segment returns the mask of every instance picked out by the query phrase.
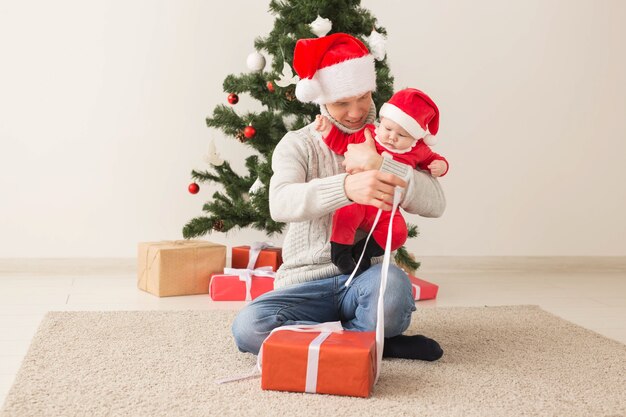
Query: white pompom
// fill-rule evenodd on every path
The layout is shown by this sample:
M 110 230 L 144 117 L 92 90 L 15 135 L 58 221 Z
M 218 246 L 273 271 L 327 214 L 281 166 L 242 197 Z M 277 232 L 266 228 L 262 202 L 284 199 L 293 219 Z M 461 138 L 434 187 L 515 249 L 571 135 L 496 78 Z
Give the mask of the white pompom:
M 265 67 L 266 63 L 266 59 L 263 55 L 256 51 L 248 55 L 247 60 L 247 67 L 251 70 L 257 72 L 262 71 Z
M 319 98 L 322 93 L 322 89 L 320 84 L 317 80 L 305 78 L 297 82 L 295 92 L 295 94 L 299 101 L 306 103 L 313 102 Z
M 424 143 L 429 146 L 434 146 L 437 142 L 437 140 L 435 136 L 430 134 L 426 134 L 423 139 Z

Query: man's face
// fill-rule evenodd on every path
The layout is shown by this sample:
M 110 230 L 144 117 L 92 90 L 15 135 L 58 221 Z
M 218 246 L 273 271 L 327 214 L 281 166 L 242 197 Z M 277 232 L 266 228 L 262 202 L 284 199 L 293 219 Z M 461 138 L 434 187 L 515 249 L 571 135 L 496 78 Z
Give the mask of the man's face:
M 331 103 L 325 105 L 329 113 L 333 118 L 346 127 L 352 129 L 359 129 L 363 127 L 371 106 L 372 92 L 368 92 L 363 95 L 344 99 Z
M 387 118 L 382 117 L 379 125 L 376 129 L 376 133 L 377 139 L 390 149 L 395 150 L 402 150 L 411 147 L 415 139 L 401 126 L 397 123 Z

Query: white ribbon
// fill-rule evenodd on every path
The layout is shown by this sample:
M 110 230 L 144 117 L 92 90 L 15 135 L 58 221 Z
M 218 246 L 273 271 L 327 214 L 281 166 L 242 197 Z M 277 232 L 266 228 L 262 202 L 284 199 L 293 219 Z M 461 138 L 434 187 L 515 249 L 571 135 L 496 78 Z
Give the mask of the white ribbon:
M 351 283 L 357 271 L 364 256 L 367 245 L 372 234 L 378 222 L 382 212 L 382 209 L 379 209 L 377 213 L 373 224 L 371 229 L 366 238 L 365 244 L 356 266 L 351 274 L 345 284 L 346 287 L 350 286 Z M 391 218 L 389 227 L 391 228 L 393 218 Z
M 270 242 L 253 242 L 250 247 L 249 254 L 249 261 L 246 269 L 254 269 L 256 262 L 261 251 L 262 250 L 269 247 L 271 247 L 274 245 Z
M 387 282 L 391 251 L 392 230 L 393 218 L 400 202 L 402 188 L 395 186 L 394 193 L 393 203 L 388 230 L 384 255 L 381 272 L 381 278 L 378 302 L 377 311 L 376 336 L 377 356 L 377 369 L 374 384 L 378 381 L 382 362 L 382 358 L 384 346 L 384 296 Z
M 385 249 L 381 271 L 381 276 L 377 309 L 376 336 L 377 358 L 377 363 L 375 383 L 378 381 L 382 362 L 382 357 L 384 346 L 384 295 L 386 287 L 389 267 L 390 263 L 393 220 L 395 214 L 398 208 L 402 192 L 402 187 L 395 187 L 391 214 L 387 234 Z M 383 209 L 379 209 L 376 215 L 374 222 L 365 242 L 364 248 L 354 270 L 345 284 L 346 288 L 350 285 L 355 275 L 362 260 L 370 238 L 379 220 Z
M 246 286 L 246 296 L 245 301 L 249 301 L 252 299 L 251 294 L 252 276 L 261 276 L 266 277 L 275 278 L 275 273 L 272 266 L 266 266 L 253 269 L 224 268 L 224 275 L 237 275 L 240 281 L 244 281 Z
M 412 284 L 412 285 L 415 290 L 415 295 L 414 299 L 416 300 L 420 300 L 421 294 L 421 287 L 415 284 Z

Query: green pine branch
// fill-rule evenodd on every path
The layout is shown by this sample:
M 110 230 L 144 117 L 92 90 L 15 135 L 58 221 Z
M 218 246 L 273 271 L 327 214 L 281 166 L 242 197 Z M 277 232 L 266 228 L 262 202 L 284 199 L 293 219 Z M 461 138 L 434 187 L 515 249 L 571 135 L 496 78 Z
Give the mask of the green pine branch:
M 420 262 L 414 260 L 410 255 L 405 246 L 401 246 L 403 247 L 398 248 L 395 255 L 394 259 L 397 264 L 405 265 L 411 270 L 415 270 L 422 266 Z

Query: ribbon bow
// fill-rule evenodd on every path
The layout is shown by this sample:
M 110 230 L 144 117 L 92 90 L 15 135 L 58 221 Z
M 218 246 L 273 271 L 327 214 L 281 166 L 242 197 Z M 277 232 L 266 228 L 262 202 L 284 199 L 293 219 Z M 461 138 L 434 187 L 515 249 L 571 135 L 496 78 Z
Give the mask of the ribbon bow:
M 249 301 L 252 299 L 251 292 L 252 276 L 262 276 L 266 277 L 275 278 L 275 273 L 272 266 L 265 266 L 254 269 L 224 268 L 224 275 L 235 275 L 239 276 L 239 281 L 244 281 L 246 285 L 246 296 L 245 301 Z

